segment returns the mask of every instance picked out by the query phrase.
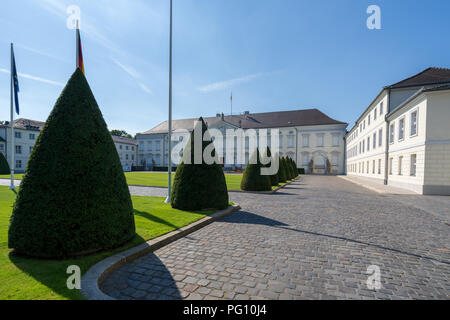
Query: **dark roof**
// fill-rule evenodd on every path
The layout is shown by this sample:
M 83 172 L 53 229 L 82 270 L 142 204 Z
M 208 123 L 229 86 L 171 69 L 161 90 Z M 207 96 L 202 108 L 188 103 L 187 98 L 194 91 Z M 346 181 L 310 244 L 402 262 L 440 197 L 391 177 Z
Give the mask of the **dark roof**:
M 402 88 L 414 86 L 432 85 L 435 84 L 450 83 L 450 69 L 444 68 L 439 68 L 431 67 L 413 76 L 396 83 L 387 87 L 393 89 L 398 88 Z
M 314 125 L 326 125 L 339 124 L 348 125 L 346 123 L 335 120 L 329 117 L 317 109 L 310 109 L 306 110 L 286 111 L 281 112 L 253 113 L 237 115 L 220 116 L 204 118 L 205 122 L 210 126 L 219 121 L 223 121 L 237 127 L 244 129 L 274 128 L 283 127 L 305 126 Z M 174 131 L 184 129 L 192 131 L 197 118 L 191 118 L 193 119 L 173 120 L 172 123 L 172 128 Z M 165 121 L 154 128 L 141 134 L 149 134 L 164 133 L 168 132 L 168 121 Z
M 15 120 L 14 121 L 14 128 L 17 129 L 27 130 L 38 131 L 44 126 L 45 122 L 43 122 L 27 119 L 20 118 Z M 8 124 L 0 125 L 0 127 L 8 127 L 9 129 L 9 122 Z
M 122 137 L 112 135 L 113 141 L 119 143 L 135 145 L 137 145 L 137 143 L 135 139 L 133 139 Z

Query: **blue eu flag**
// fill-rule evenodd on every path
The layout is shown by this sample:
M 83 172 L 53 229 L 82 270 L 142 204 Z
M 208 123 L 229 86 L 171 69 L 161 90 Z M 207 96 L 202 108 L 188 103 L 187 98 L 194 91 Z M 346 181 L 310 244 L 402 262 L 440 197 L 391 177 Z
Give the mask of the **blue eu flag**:
M 18 98 L 19 86 L 17 73 L 16 66 L 15 62 L 14 51 L 12 51 L 12 71 L 11 71 L 13 82 L 14 92 L 15 106 L 16 112 L 19 116 L 19 102 Z

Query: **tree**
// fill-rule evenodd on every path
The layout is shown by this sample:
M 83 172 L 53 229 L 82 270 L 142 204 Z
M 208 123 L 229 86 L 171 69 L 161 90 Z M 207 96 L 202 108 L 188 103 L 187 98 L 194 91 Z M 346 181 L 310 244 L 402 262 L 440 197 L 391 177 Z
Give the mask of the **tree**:
M 194 131 L 191 135 L 183 154 L 182 162 L 177 168 L 174 180 L 171 198 L 171 204 L 173 208 L 184 210 L 223 209 L 229 207 L 229 200 L 227 187 L 225 177 L 221 165 L 216 162 L 209 164 L 205 162 L 204 154 L 206 149 L 210 150 L 210 155 L 217 160 L 217 157 L 213 142 L 207 133 L 207 127 L 202 117 L 196 123 Z M 206 135 L 207 141 L 202 141 L 201 148 L 198 152 L 201 152 L 202 156 L 201 163 L 196 164 L 194 154 L 197 150 L 195 149 L 194 132 L 201 129 L 202 137 Z
M 111 135 L 121 137 L 132 139 L 133 139 L 133 136 L 127 133 L 126 131 L 122 130 L 112 130 L 110 131 Z
M 5 175 L 10 173 L 10 168 L 8 163 L 4 155 L 0 151 L 0 174 Z
M 250 159 L 249 163 L 248 163 L 244 172 L 243 177 L 241 181 L 241 190 L 248 191 L 272 191 L 272 185 L 270 176 L 261 174 L 261 168 L 265 167 L 261 162 L 260 154 L 258 147 L 254 152 Z
M 279 183 L 278 170 L 275 174 L 270 176 L 271 184 L 273 186 L 278 186 Z M 265 156 L 266 156 L 271 159 L 269 163 L 265 166 L 267 167 L 271 167 L 272 163 L 272 162 L 274 158 L 271 153 L 271 151 L 269 147 L 267 147 Z
M 135 237 L 135 228 L 132 202 L 118 154 L 109 131 L 87 81 L 81 70 L 77 68 L 56 103 L 37 140 L 22 181 L 13 210 L 9 230 L 9 247 L 19 254 L 44 258 L 63 258 L 118 247 Z
M 314 170 L 314 161 L 312 158 L 309 163 L 309 166 L 310 174 L 313 174 Z

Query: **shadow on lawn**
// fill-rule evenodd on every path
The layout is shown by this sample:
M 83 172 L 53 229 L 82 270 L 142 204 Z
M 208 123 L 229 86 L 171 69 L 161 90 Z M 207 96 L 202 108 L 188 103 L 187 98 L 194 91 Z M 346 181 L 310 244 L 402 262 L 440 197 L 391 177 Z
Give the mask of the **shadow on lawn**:
M 114 272 L 107 276 L 100 284 L 100 289 L 108 295 L 116 299 L 123 300 L 181 300 L 182 298 L 179 290 L 170 272 L 164 264 L 154 253 L 150 253 L 130 263 L 123 265 Z
M 50 289 L 58 295 L 68 299 L 85 299 L 79 290 L 68 290 L 66 283 L 67 279 L 70 275 L 67 272 L 67 268 L 72 265 L 80 266 L 82 274 L 86 273 L 88 269 L 98 262 L 110 256 L 141 244 L 146 241 L 141 237 L 136 235 L 131 241 L 117 248 L 88 255 L 62 260 L 36 259 L 16 254 L 12 251 L 9 255 L 9 259 L 17 268 L 37 281 Z M 29 299 L 43 299 L 43 297 L 37 296 Z M 16 288 L 18 290 L 25 290 L 29 287 L 24 287 L 24 289 Z M 58 300 L 58 297 L 53 298 Z

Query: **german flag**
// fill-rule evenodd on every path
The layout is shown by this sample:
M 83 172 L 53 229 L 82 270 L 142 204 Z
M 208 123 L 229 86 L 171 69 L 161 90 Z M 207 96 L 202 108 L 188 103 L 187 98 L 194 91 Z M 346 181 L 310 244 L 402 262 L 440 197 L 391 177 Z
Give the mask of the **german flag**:
M 81 41 L 80 34 L 79 26 L 77 20 L 76 39 L 76 46 L 77 50 L 76 55 L 76 67 L 81 69 L 81 70 L 85 75 L 84 63 L 83 58 Z

